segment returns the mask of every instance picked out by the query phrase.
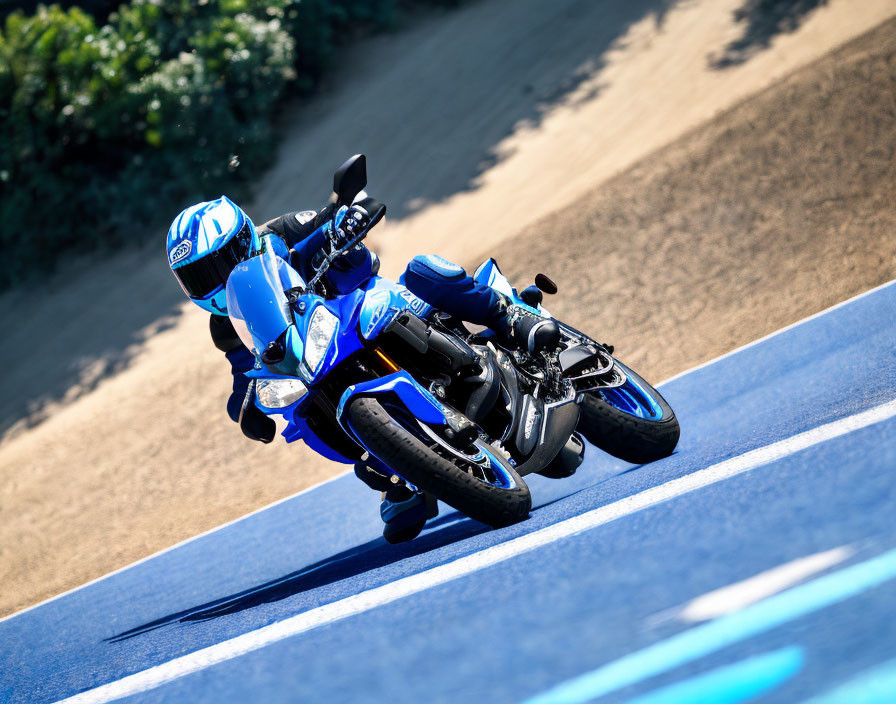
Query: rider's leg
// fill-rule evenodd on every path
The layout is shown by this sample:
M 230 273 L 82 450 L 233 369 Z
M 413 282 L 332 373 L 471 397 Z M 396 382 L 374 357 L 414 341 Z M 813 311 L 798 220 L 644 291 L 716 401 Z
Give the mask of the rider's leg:
M 532 352 L 555 346 L 559 338 L 559 328 L 553 320 L 541 318 L 512 303 L 510 299 L 468 275 L 463 268 L 440 257 L 432 255 L 420 255 L 411 260 L 402 278 L 404 283 L 410 291 L 431 305 L 452 315 L 475 324 L 488 326 L 516 347 L 525 348 Z

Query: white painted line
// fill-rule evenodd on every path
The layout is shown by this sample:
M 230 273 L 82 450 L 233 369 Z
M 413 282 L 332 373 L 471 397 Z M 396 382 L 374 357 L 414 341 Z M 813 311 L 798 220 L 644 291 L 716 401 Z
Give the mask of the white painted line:
M 676 619 L 689 623 L 695 623 L 714 619 L 738 611 L 791 587 L 806 579 L 848 559 L 856 553 L 852 546 L 842 546 L 833 549 L 803 557 L 778 566 L 741 581 L 707 593 L 692 600 L 686 604 L 658 614 L 648 619 L 649 624 L 654 625 L 667 620 Z
M 827 424 L 697 471 L 634 495 L 445 564 L 307 611 L 281 621 L 216 644 L 63 700 L 67 704 L 99 704 L 152 689 L 171 681 L 324 625 L 364 612 L 465 576 L 561 539 L 578 534 L 658 504 L 743 473 L 826 441 L 896 416 L 896 399 L 885 404 Z
M 745 350 L 760 344 L 785 332 L 823 316 L 829 313 L 888 287 L 896 284 L 896 279 L 878 286 L 793 323 L 744 345 L 673 376 L 657 385 L 657 388 L 670 383 L 694 372 L 698 371 Z
M 54 601 L 120 573 L 144 563 L 187 544 L 224 529 L 274 507 L 317 489 L 350 473 L 352 470 L 346 470 L 330 478 L 298 492 L 257 509 L 233 520 L 186 539 L 85 583 L 1 618 L 0 623 L 9 620 Z

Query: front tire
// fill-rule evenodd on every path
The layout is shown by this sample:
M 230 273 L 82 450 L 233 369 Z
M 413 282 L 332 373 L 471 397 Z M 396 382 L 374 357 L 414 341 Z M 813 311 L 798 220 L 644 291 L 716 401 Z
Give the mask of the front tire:
M 469 517 L 493 527 L 501 527 L 525 520 L 531 508 L 531 495 L 525 483 L 510 466 L 503 468 L 509 473 L 513 486 L 507 488 L 488 483 L 465 471 L 454 462 L 440 455 L 394 420 L 375 398 L 363 397 L 353 401 L 348 409 L 348 420 L 356 435 L 375 456 L 416 487 L 433 495 Z
M 603 396 L 599 390 L 585 393 L 581 406 L 582 411 L 577 429 L 596 447 L 620 459 L 635 464 L 645 464 L 671 455 L 676 448 L 680 435 L 679 423 L 672 409 L 659 392 L 633 371 L 617 361 L 630 381 L 617 392 L 608 389 Z M 645 408 L 639 408 L 639 396 Z

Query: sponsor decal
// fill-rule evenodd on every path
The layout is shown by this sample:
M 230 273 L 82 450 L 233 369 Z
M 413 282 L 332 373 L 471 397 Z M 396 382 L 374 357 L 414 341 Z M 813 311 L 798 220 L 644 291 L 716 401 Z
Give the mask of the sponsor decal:
M 537 416 L 536 410 L 534 406 L 530 406 L 527 415 L 524 428 L 524 435 L 527 440 L 530 438 Z
M 377 306 L 372 315 L 365 332 L 365 336 L 369 336 L 387 312 L 389 308 L 389 304 L 388 301 L 384 301 Z
M 172 265 L 185 258 L 192 252 L 192 244 L 190 240 L 185 240 L 169 251 L 169 260 Z
M 317 213 L 314 211 L 309 210 L 296 213 L 295 218 L 299 223 L 299 224 L 303 225 L 313 220 Z
M 399 290 L 399 295 L 407 302 L 409 309 L 418 314 L 422 314 L 427 305 L 424 301 L 413 294 L 407 289 Z

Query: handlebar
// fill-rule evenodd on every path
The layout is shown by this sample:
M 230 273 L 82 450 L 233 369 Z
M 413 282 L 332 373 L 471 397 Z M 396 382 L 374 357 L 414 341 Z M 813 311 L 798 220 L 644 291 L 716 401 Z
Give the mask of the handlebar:
M 337 250 L 331 251 L 316 269 L 316 273 L 308 283 L 307 288 L 312 291 L 318 282 L 328 270 L 333 261 L 346 253 L 366 238 L 369 232 L 384 216 L 386 212 L 386 206 L 381 204 L 374 213 L 370 216 L 370 220 L 367 226 L 357 235 L 350 241 Z M 335 230 L 335 214 L 332 223 Z

